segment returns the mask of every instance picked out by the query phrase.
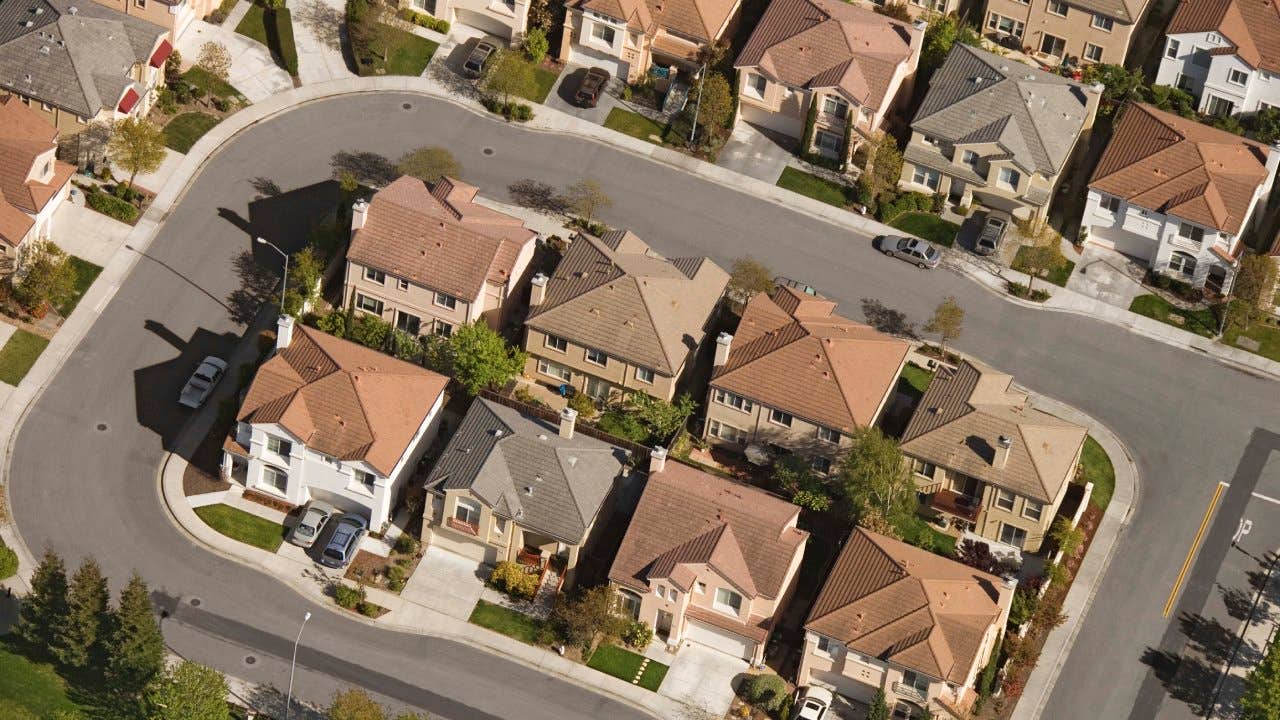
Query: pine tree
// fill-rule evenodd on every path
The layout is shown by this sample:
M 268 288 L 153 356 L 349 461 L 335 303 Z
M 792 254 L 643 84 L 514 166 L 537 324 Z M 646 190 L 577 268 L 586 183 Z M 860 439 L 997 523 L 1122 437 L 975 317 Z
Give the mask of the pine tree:
M 110 596 L 106 580 L 99 565 L 90 557 L 84 560 L 72 579 L 68 599 L 68 610 L 66 622 L 57 629 L 54 653 L 62 664 L 75 668 L 89 667 L 94 659 L 101 656 L 101 645 L 106 638 Z
M 112 636 L 108 647 L 107 678 L 113 689 L 124 698 L 136 698 L 163 669 L 165 651 L 162 637 L 145 582 L 135 572 L 120 596 L 118 609 L 114 612 Z
M 30 594 L 22 603 L 16 630 L 17 636 L 34 648 L 50 650 L 54 647 L 56 630 L 64 624 L 67 614 L 67 580 L 63 560 L 51 550 L 47 550 L 33 574 Z
M 1273 642 L 1261 662 L 1250 671 L 1245 681 L 1245 691 L 1241 700 L 1242 720 L 1269 720 L 1280 715 L 1280 643 Z

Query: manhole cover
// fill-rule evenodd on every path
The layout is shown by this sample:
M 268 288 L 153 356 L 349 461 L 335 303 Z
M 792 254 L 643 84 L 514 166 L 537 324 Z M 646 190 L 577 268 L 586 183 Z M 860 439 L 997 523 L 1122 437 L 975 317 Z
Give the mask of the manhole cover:
M 257 663 L 257 659 L 254 655 L 249 655 L 244 658 L 244 663 L 247 665 L 253 665 Z
M 198 598 L 191 598 L 188 603 L 193 607 L 200 607 L 202 601 Z
M 96 429 L 101 432 L 107 431 L 110 427 L 105 423 L 99 423 L 96 425 Z
M 412 105 L 411 104 L 406 102 L 402 104 L 402 109 L 407 111 L 412 109 Z
M 489 147 L 482 148 L 482 154 L 488 156 L 492 156 L 495 152 L 493 148 Z

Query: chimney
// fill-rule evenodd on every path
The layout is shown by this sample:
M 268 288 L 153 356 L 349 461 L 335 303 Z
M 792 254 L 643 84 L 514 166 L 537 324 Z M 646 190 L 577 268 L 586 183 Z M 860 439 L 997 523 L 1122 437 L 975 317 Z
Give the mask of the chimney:
M 1012 438 L 1001 434 L 998 439 L 992 464 L 996 468 L 1003 469 L 1007 462 L 1013 442 Z
M 1096 83 L 1090 86 L 1086 86 L 1086 94 L 1085 115 L 1082 129 L 1088 129 L 1093 126 L 1094 121 L 1105 86 L 1101 83 Z
M 560 413 L 559 436 L 566 439 L 573 439 L 578 411 L 567 407 Z
M 718 367 L 726 365 L 730 354 L 733 339 L 733 335 L 726 332 L 720 332 L 716 340 L 716 345 L 713 366 Z
M 365 199 L 360 199 L 353 204 L 352 211 L 352 219 L 351 228 L 353 231 L 363 228 L 367 221 L 369 204 Z
M 649 471 L 651 474 L 656 473 L 660 473 L 664 471 L 667 457 L 667 450 L 661 446 L 657 446 L 652 449 L 650 456 Z
M 286 314 L 281 314 L 278 319 L 277 329 L 276 348 L 277 352 L 290 346 L 294 325 L 294 318 Z
M 531 284 L 530 299 L 529 303 L 531 307 L 536 307 L 542 304 L 545 299 L 547 285 L 549 280 L 548 276 L 542 273 L 538 273 L 531 279 Z

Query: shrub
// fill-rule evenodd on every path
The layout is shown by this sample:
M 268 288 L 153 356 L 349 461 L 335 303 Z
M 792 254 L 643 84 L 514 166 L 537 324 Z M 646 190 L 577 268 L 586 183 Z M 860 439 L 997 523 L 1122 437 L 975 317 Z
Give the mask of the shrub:
M 396 539 L 394 547 L 395 551 L 402 554 L 409 555 L 415 554 L 418 550 L 419 546 L 418 539 L 407 533 L 403 533 Z
M 527 57 L 533 64 L 540 64 L 545 57 L 549 49 L 549 43 L 545 31 L 537 27 L 529 28 L 523 43 L 523 48 Z
M 138 214 L 138 209 L 131 204 L 111 195 L 99 192 L 99 193 L 86 194 L 86 203 L 94 210 L 127 223 L 133 223 Z
M 225 98 L 219 97 L 213 99 L 213 104 L 216 109 L 221 112 L 228 112 L 231 108 L 231 101 Z
M 637 620 L 631 622 L 623 632 L 622 637 L 623 641 L 628 645 L 634 648 L 642 650 L 648 647 L 653 637 L 653 630 L 646 622 Z
M 1035 612 L 1040 599 L 1036 593 L 1027 589 L 1019 588 L 1013 598 L 1009 614 L 1009 622 L 1015 625 L 1022 625 L 1029 621 Z
M 18 567 L 18 558 L 15 551 L 0 542 L 0 580 L 4 580 L 16 574 Z
M 530 105 L 522 103 L 513 103 L 510 107 L 510 111 L 509 118 L 518 122 L 527 122 L 533 118 L 533 111 Z
M 375 604 L 366 602 L 361 602 L 357 607 L 358 612 L 367 617 L 376 618 L 380 613 L 381 608 Z
M 366 592 L 363 587 L 354 588 L 341 583 L 334 583 L 333 592 L 336 603 L 341 607 L 348 609 L 354 609 L 365 600 Z
M 404 566 L 396 564 L 390 567 L 387 572 L 388 587 L 393 591 L 398 592 L 402 590 L 406 583 L 406 570 Z
M 568 402 L 568 407 L 576 411 L 582 419 L 588 419 L 595 416 L 597 409 L 595 400 L 590 396 L 585 393 L 577 392 L 572 395 Z
M 274 40 L 273 50 L 277 51 L 289 74 L 296 77 L 298 73 L 298 60 L 290 12 L 283 7 L 283 0 L 277 0 L 281 3 L 279 8 L 268 12 L 267 24 L 268 40 Z
M 398 17 L 419 26 L 444 34 L 448 34 L 450 27 L 450 23 L 443 19 L 433 17 L 429 15 L 417 12 L 410 8 L 403 8 L 398 11 Z
M 1188 283 L 1165 274 L 1154 270 L 1149 270 L 1146 279 L 1147 284 L 1171 293 L 1180 299 L 1191 302 L 1195 302 L 1203 299 L 1203 292 Z
M 1053 524 L 1050 531 L 1050 536 L 1064 556 L 1072 556 L 1086 538 L 1082 528 L 1072 527 L 1070 519 L 1060 516 Z
M 744 692 L 748 701 L 759 708 L 771 713 L 775 712 L 788 694 L 785 681 L 778 675 L 769 673 L 750 676 L 744 684 Z
M 173 91 L 166 87 L 162 87 L 158 89 L 157 98 L 157 106 L 162 113 L 169 114 L 174 114 L 177 110 L 178 105 L 174 95 Z
M 490 584 L 500 591 L 514 599 L 521 600 L 531 600 L 536 593 L 539 579 L 536 574 L 526 572 L 523 566 L 509 561 L 498 562 L 489 579 Z
M 1006 285 L 1008 292 L 1012 295 L 1035 302 L 1043 302 L 1049 299 L 1051 296 L 1047 290 L 1039 289 L 1030 290 L 1027 285 L 1009 280 Z

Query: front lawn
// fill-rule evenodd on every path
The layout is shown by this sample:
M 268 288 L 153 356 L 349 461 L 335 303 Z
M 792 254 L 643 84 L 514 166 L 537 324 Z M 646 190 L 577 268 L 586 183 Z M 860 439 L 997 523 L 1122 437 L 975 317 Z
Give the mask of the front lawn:
M 269 11 L 258 3 L 254 3 L 236 28 L 236 33 L 246 36 L 266 46 L 270 52 L 274 62 L 292 76 L 296 76 L 298 72 L 296 47 L 294 42 L 290 12 L 287 7 Z
M 834 206 L 843 208 L 848 206 L 854 202 L 856 198 L 854 188 L 827 180 L 816 175 L 804 172 L 788 165 L 783 171 L 776 185 L 811 198 Z
M 1217 334 L 1218 322 L 1211 309 L 1191 310 L 1184 310 L 1173 305 L 1159 296 L 1147 294 L 1136 297 L 1129 306 L 1130 311 L 1186 330 L 1211 339 Z M 1174 320 L 1175 317 L 1182 320 Z
M 0 381 L 16 387 L 33 365 L 48 344 L 48 340 L 42 337 L 21 329 L 17 329 L 0 351 Z
M 186 112 L 172 119 L 164 128 L 167 147 L 184 154 L 190 151 L 191 147 L 205 134 L 220 122 L 219 118 L 203 112 Z
M 642 115 L 615 107 L 611 110 L 604 123 L 606 127 L 636 138 L 662 145 L 662 134 L 664 129 L 662 125 Z
M 1242 330 L 1239 326 L 1234 324 L 1226 330 L 1223 340 L 1226 344 L 1245 349 L 1275 361 L 1280 361 L 1280 328 L 1270 324 L 1269 320 L 1253 322 L 1248 330 Z M 1258 349 L 1254 350 L 1238 345 L 1239 338 L 1246 338 L 1258 343 Z
M 83 296 L 102 271 L 102 267 L 70 254 L 68 261 L 75 271 L 76 277 L 73 296 L 65 302 L 57 306 L 57 312 L 64 318 L 68 318 Z
M 495 631 L 526 643 L 534 644 L 543 624 L 540 620 L 493 603 L 479 599 L 469 618 L 469 622 Z
M 1095 485 L 1089 502 L 1099 509 L 1105 511 L 1114 493 L 1115 481 L 1115 471 L 1109 456 L 1092 436 L 1087 436 L 1082 452 L 1076 482 L 1082 484 L 1090 481 Z
M 60 713 L 79 713 L 83 709 L 69 698 L 67 684 L 50 665 L 34 662 L 12 652 L 7 647 L 0 646 L 0 718 L 46 718 L 55 717 Z
M 919 398 L 928 388 L 934 376 L 933 373 L 912 363 L 907 363 L 904 367 L 899 379 L 898 389 Z
M 526 99 L 539 104 L 544 103 L 560 74 L 540 66 L 534 66 L 535 88 L 534 92 L 528 95 L 523 95 Z
M 283 526 L 239 509 L 224 504 L 217 504 L 197 508 L 193 510 L 203 521 L 221 534 L 247 544 L 275 553 L 281 544 L 286 531 Z
M 590 667 L 651 691 L 657 691 L 669 668 L 664 664 L 650 660 L 639 678 L 638 682 L 633 682 L 646 658 L 628 650 L 612 645 L 605 645 L 596 649 L 586 664 Z
M 1064 288 L 1074 269 L 1075 265 L 1073 261 L 1064 258 L 1064 263 L 1051 271 L 1045 276 L 1037 276 L 1037 278 Z M 1031 275 L 1024 262 L 1027 252 L 1031 251 L 1031 246 L 1024 246 L 1019 248 L 1011 266 L 1015 270 Z
M 209 95 L 225 98 L 242 97 L 241 93 L 232 85 L 197 66 L 194 66 L 183 74 L 183 79 L 192 85 L 203 88 Z
M 888 223 L 890 226 L 916 236 L 937 245 L 951 247 L 960 228 L 957 224 L 947 221 L 936 215 L 922 212 L 908 212 L 901 214 Z
M 379 53 L 368 50 L 367 57 L 358 57 L 357 62 L 359 75 L 364 76 L 389 75 L 421 76 L 438 47 L 437 43 L 409 32 L 390 26 L 384 26 L 378 31 L 385 34 L 388 41 L 385 61 Z

